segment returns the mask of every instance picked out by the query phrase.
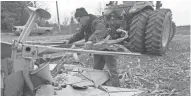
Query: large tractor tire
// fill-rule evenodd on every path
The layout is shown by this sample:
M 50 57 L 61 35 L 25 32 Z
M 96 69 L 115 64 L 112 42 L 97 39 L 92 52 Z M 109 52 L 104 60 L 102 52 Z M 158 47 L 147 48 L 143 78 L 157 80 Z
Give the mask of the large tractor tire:
M 146 32 L 145 40 L 145 44 L 146 52 L 149 54 L 158 55 L 160 56 L 164 54 L 165 53 L 170 40 L 170 34 L 172 30 L 172 19 L 171 10 L 169 9 L 158 9 L 160 10 L 156 10 L 149 18 L 148 25 L 147 23 L 146 29 L 147 27 L 145 34 Z
M 145 9 L 140 12 L 135 14 L 132 19 L 130 26 L 130 28 L 128 33 L 129 37 L 128 36 L 127 41 L 125 45 L 130 51 L 135 52 L 145 53 L 145 33 L 147 22 L 149 18 L 149 17 L 153 12 L 153 10 L 149 9 Z
M 172 22 L 172 29 L 170 35 L 170 39 L 171 41 L 174 37 L 176 32 L 176 26 L 174 22 Z

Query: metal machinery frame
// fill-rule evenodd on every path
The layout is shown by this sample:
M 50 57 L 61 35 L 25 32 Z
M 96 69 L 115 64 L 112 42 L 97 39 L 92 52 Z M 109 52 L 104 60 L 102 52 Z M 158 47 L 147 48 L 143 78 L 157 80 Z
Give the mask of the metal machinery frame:
M 18 39 L 13 41 L 12 47 L 12 51 L 11 58 L 13 62 L 13 73 L 19 71 L 19 70 L 23 70 L 24 71 L 23 74 L 25 80 L 30 89 L 33 90 L 34 88 L 30 79 L 27 72 L 29 70 L 34 70 L 29 74 L 34 73 L 38 72 L 35 70 L 34 69 L 34 64 L 39 58 L 43 58 L 41 56 L 44 54 L 49 54 L 61 52 L 67 52 L 76 54 L 72 56 L 78 58 L 76 53 L 86 53 L 91 54 L 110 55 L 119 55 L 138 56 L 142 54 L 136 53 L 118 52 L 104 51 L 88 50 L 80 49 L 62 48 L 51 46 L 44 46 L 47 45 L 62 45 L 62 43 L 60 42 L 55 42 L 41 43 L 41 45 L 33 45 L 36 43 L 28 44 L 26 43 L 30 43 L 26 41 L 33 27 L 38 20 L 44 19 L 48 20 L 49 18 L 50 20 L 51 14 L 46 11 L 42 9 L 38 9 L 30 7 L 29 7 L 25 9 L 28 10 L 30 14 L 29 20 L 27 22 L 24 29 Z M 132 91 L 133 90 L 127 90 L 123 89 L 124 92 L 121 93 L 128 92 L 136 92 L 140 93 L 141 92 L 140 90 L 136 90 Z M 100 83 L 99 79 L 98 81 L 94 81 L 96 88 L 100 86 L 103 82 Z M 129 94 L 125 94 L 125 96 L 132 96 Z M 104 80 L 107 80 L 108 78 L 109 77 L 105 77 Z M 41 67 L 36 70 L 41 69 L 42 69 L 42 66 L 39 66 Z M 126 38 L 123 38 L 118 41 L 125 39 Z M 87 90 L 93 90 L 91 88 Z M 117 94 L 116 94 L 112 96 L 117 96 Z M 77 96 L 82 96 L 80 95 L 74 95 Z M 107 41 L 110 42 L 114 42 L 112 41 Z M 109 95 L 107 94 L 108 95 L 103 95 L 105 96 Z M 100 73 L 100 74 L 104 75 L 101 73 Z M 116 92 L 114 91 L 113 91 L 114 93 Z M 120 91 L 122 90 L 117 90 Z M 112 94 L 112 91 L 111 92 Z

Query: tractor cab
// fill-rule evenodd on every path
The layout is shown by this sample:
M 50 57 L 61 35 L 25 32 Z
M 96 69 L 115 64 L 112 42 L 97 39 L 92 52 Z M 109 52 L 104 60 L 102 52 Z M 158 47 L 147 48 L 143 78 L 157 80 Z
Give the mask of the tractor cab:
M 153 6 L 152 2 L 146 1 L 123 1 L 123 4 L 120 4 L 118 5 L 117 1 L 110 1 L 110 3 L 108 4 L 106 4 L 106 8 L 104 10 L 103 15 L 107 17 L 107 16 L 112 15 L 114 14 L 116 17 L 116 19 L 122 17 L 120 16 L 132 14 L 140 11 L 145 8 L 148 8 L 153 10 Z M 108 17 L 107 19 L 109 19 Z

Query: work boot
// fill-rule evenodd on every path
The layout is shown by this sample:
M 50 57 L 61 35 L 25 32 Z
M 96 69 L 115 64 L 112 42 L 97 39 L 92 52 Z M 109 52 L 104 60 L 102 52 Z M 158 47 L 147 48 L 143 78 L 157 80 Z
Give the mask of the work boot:
M 105 59 L 103 55 L 99 55 L 95 54 L 94 57 L 94 62 L 93 69 L 102 70 L 103 70 L 105 63 Z
M 108 70 L 109 68 L 110 77 L 111 75 L 110 80 L 110 81 L 112 84 L 112 86 L 117 87 L 121 86 L 118 84 L 120 84 L 119 81 L 117 70 L 116 64 L 116 60 L 114 56 L 110 56 L 98 55 L 94 55 L 94 67 L 92 68 L 99 70 L 103 70 L 105 63 L 106 63 Z
M 108 86 L 119 87 L 120 87 L 120 83 L 119 79 L 117 75 L 115 76 L 113 75 L 112 77 L 110 74 L 110 79 L 102 85 Z
M 110 81 L 112 85 L 112 86 L 116 87 L 120 87 L 120 83 L 118 75 L 111 75 L 110 80 Z
M 107 67 L 109 70 L 109 71 L 111 78 L 110 76 L 110 81 L 112 84 L 112 86 L 117 87 L 121 86 L 120 85 L 118 74 L 117 69 L 117 65 L 116 60 L 114 56 L 105 56 L 106 63 Z

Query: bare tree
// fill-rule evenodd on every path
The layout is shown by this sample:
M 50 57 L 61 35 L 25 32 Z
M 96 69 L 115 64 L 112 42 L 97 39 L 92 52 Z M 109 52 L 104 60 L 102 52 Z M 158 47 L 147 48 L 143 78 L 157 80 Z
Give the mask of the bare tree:
M 62 24 L 63 26 L 67 26 L 68 22 L 70 19 L 69 17 L 65 17 L 63 23 Z
M 97 11 L 98 11 L 101 16 L 103 11 L 104 11 L 104 7 L 103 9 L 101 2 L 98 3 Z
M 70 20 L 70 25 L 72 23 L 77 24 L 78 22 L 75 18 L 74 13 L 75 15 L 75 11 L 70 12 L 71 15 Z
M 74 17 L 71 17 L 70 20 L 70 24 L 75 24 Z
M 71 16 L 73 17 L 75 13 L 75 11 L 71 11 L 73 12 L 70 12 Z

